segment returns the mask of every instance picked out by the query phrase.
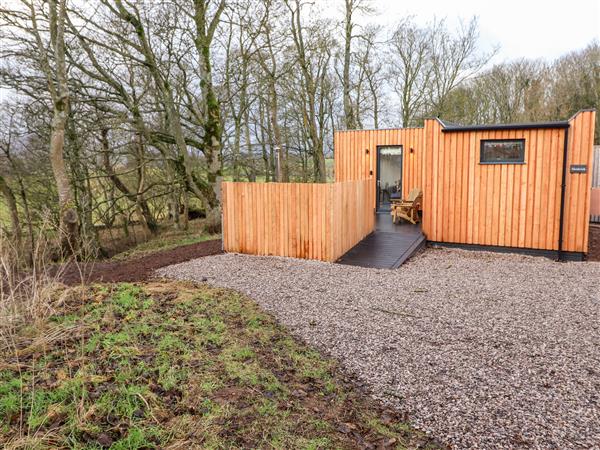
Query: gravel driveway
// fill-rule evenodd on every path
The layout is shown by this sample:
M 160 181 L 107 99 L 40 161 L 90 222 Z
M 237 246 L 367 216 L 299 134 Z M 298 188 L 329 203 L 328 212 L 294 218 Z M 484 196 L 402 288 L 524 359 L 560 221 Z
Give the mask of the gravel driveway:
M 441 249 L 428 249 L 398 270 L 381 270 L 275 257 L 257 257 L 228 254 L 207 257 L 160 269 L 159 274 L 180 279 L 190 279 L 236 289 L 249 295 L 303 339 L 337 358 L 369 387 L 374 396 L 409 413 L 415 425 L 455 448 L 600 448 L 600 263 L 559 263 L 543 258 Z

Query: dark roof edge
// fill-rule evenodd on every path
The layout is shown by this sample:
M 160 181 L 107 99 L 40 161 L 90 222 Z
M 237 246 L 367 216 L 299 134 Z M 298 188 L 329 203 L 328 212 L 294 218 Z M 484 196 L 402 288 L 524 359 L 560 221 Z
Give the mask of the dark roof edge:
M 441 121 L 442 125 L 442 132 L 482 131 L 505 130 L 541 129 L 562 129 L 569 128 L 569 122 L 567 121 L 544 122 L 534 123 L 523 123 L 503 124 L 481 125 L 455 125 L 445 124 Z
M 446 122 L 438 117 L 434 118 L 436 120 L 441 124 L 443 132 L 479 131 L 508 130 L 541 129 L 565 129 L 570 127 L 569 122 L 575 118 L 579 114 L 583 112 L 596 111 L 596 108 L 586 108 L 578 111 L 567 120 L 543 122 L 521 123 L 500 124 L 480 125 L 462 125 Z
M 394 131 L 399 130 L 420 129 L 424 129 L 423 125 L 422 127 L 394 127 L 378 128 L 374 128 L 352 129 L 343 129 L 341 128 L 332 130 L 335 132 L 352 132 L 375 131 Z

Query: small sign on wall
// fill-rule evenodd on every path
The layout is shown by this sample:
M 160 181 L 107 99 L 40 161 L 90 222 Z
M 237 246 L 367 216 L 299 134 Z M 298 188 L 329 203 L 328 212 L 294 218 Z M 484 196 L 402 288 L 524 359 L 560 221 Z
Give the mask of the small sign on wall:
M 570 166 L 570 172 L 573 173 L 583 173 L 581 174 L 587 173 L 587 165 L 576 165 L 574 164 Z

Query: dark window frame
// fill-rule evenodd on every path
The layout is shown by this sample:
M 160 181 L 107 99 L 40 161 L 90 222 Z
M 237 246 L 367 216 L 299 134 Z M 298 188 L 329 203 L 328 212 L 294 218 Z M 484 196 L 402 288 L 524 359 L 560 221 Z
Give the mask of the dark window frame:
M 526 141 L 523 137 L 518 139 L 480 139 L 480 155 L 479 164 L 486 165 L 511 164 L 525 164 L 525 145 Z M 484 161 L 483 158 L 484 152 L 484 148 L 485 144 L 491 142 L 496 143 L 510 142 L 511 143 L 517 142 L 522 143 L 522 158 L 518 161 L 501 160 L 497 161 Z

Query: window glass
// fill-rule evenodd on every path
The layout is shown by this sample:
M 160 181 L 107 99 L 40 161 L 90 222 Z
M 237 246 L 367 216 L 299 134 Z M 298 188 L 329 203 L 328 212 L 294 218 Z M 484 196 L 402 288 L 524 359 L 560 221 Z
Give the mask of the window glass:
M 512 140 L 481 140 L 481 147 L 480 162 L 483 163 L 493 164 L 504 163 L 524 163 L 524 159 L 525 139 L 516 139 Z

